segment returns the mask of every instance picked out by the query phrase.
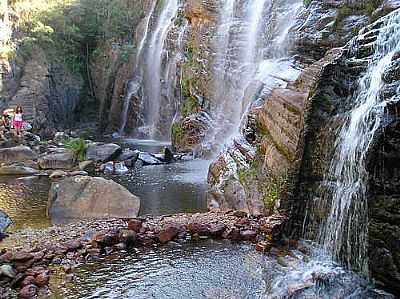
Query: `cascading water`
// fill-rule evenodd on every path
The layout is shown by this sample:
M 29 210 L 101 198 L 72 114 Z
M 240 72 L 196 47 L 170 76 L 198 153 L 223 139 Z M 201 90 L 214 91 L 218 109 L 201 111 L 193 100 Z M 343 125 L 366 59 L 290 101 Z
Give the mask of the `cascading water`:
M 162 68 L 165 46 L 165 42 L 170 28 L 173 24 L 178 12 L 179 6 L 178 0 L 168 0 L 170 1 L 165 1 L 164 6 L 158 20 L 154 31 L 148 45 L 146 53 L 144 69 L 143 96 L 140 114 L 143 118 L 144 123 L 142 128 L 139 129 L 148 137 L 153 138 L 159 137 L 159 131 L 160 109 L 162 96 L 161 92 L 162 88 Z
M 144 32 L 139 44 L 139 46 L 137 50 L 134 68 L 134 75 L 132 79 L 128 83 L 128 88 L 124 100 L 122 113 L 121 124 L 119 133 L 122 135 L 126 127 L 129 108 L 129 102 L 133 95 L 137 94 L 140 88 L 141 80 L 141 76 L 140 71 L 142 70 L 138 67 L 140 61 L 142 57 L 142 53 L 149 33 L 150 21 L 153 15 L 157 2 L 157 0 L 153 0 L 149 12 L 145 18 L 144 25 Z
M 329 215 L 326 220 L 321 226 L 319 234 L 319 241 L 324 249 L 335 259 L 342 261 L 347 267 L 368 273 L 367 249 L 368 241 L 368 221 L 367 188 L 368 174 L 366 170 L 366 158 L 372 142 L 383 121 L 386 107 L 391 103 L 400 100 L 399 92 L 393 97 L 388 99 L 382 98 L 381 91 L 384 83 L 382 77 L 383 73 L 390 65 L 395 54 L 400 51 L 400 12 L 396 11 L 386 18 L 377 38 L 373 58 L 365 74 L 358 82 L 358 89 L 353 98 L 352 103 L 353 107 L 345 123 L 339 132 L 336 142 L 335 153 L 331 162 L 324 184 L 332 187 L 324 195 L 323 202 L 330 208 Z
M 275 87 L 283 86 L 289 81 L 295 80 L 299 73 L 292 65 L 286 51 L 277 52 L 271 50 L 287 40 L 289 29 L 294 25 L 295 15 L 302 5 L 302 1 L 295 0 L 287 1 L 253 0 L 249 1 L 237 0 L 226 0 L 223 4 L 218 26 L 216 41 L 216 52 L 213 71 L 214 89 L 211 102 L 216 103 L 214 109 L 214 123 L 204 143 L 206 148 L 216 144 L 220 144 L 220 140 L 229 145 L 233 138 L 239 134 L 243 116 L 252 102 L 257 99 L 261 90 L 266 92 Z M 279 67 L 282 63 L 283 67 Z

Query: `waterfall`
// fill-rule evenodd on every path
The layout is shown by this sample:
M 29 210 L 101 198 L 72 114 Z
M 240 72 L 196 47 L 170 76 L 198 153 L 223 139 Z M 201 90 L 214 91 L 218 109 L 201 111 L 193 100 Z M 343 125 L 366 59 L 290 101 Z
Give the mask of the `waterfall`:
M 124 97 L 122 113 L 121 124 L 119 132 L 121 136 L 122 135 L 126 127 L 129 108 L 129 103 L 132 96 L 138 93 L 138 91 L 140 88 L 141 81 L 140 70 L 138 66 L 142 56 L 143 49 L 147 40 L 150 25 L 150 21 L 153 15 L 157 2 L 157 0 L 153 0 L 149 11 L 145 18 L 144 23 L 144 32 L 140 41 L 139 46 L 137 49 L 134 68 L 134 75 L 132 79 L 128 83 L 128 88 L 125 97 Z
M 302 1 L 298 0 L 286 1 L 256 0 L 245 1 L 241 0 L 224 0 L 218 24 L 216 43 L 216 54 L 214 60 L 213 74 L 214 86 L 212 101 L 215 105 L 213 112 L 214 123 L 203 145 L 206 149 L 216 144 L 228 144 L 240 133 L 241 125 L 248 109 L 252 102 L 258 98 L 260 90 L 269 91 L 275 87 L 284 86 L 289 82 L 296 79 L 300 72 L 293 67 L 286 50 L 278 51 L 272 49 L 288 44 L 287 40 L 289 29 L 294 26 L 295 16 L 302 5 Z
M 384 116 L 386 107 L 391 103 L 399 100 L 400 89 L 395 96 L 385 100 L 380 93 L 384 84 L 382 76 L 391 63 L 394 55 L 400 51 L 400 14 L 397 10 L 386 18 L 378 36 L 375 46 L 375 52 L 366 72 L 358 81 L 358 88 L 353 97 L 352 102 L 353 106 L 343 126 L 339 131 L 335 146 L 335 152 L 323 185 L 331 185 L 331 189 L 324 194 L 323 202 L 330 205 L 329 215 L 324 223 L 320 226 L 319 240 L 325 252 L 329 253 L 334 259 L 343 261 L 347 267 L 368 273 L 367 249 L 368 241 L 368 215 L 367 194 L 368 174 L 366 168 L 366 158 L 377 131 L 381 126 Z
M 143 89 L 143 96 L 140 114 L 143 116 L 144 124 L 140 129 L 147 137 L 154 138 L 159 137 L 159 129 L 160 111 L 162 95 L 161 93 L 162 87 L 162 66 L 165 49 L 165 42 L 170 28 L 173 24 L 179 10 L 178 0 L 169 0 L 164 2 L 164 6 L 158 20 L 154 31 L 148 45 L 145 59 Z

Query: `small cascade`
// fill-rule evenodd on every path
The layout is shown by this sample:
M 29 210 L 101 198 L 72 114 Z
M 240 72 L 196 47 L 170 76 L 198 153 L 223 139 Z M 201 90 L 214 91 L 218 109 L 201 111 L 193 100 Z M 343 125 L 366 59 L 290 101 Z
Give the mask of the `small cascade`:
M 163 58 L 166 53 L 165 46 L 165 42 L 170 29 L 173 24 L 178 12 L 179 6 L 178 0 L 170 0 L 165 2 L 153 32 L 146 51 L 145 62 L 143 66 L 144 70 L 143 92 L 143 96 L 140 114 L 143 118 L 143 126 L 139 129 L 146 137 L 155 138 L 160 138 L 159 129 L 160 111 L 162 95 L 162 84 Z
M 379 32 L 375 47 L 375 52 L 366 72 L 359 80 L 358 87 L 351 102 L 353 106 L 346 119 L 345 123 L 339 131 L 335 146 L 335 152 L 323 185 L 329 186 L 323 197 L 322 203 L 328 210 L 328 216 L 325 222 L 320 226 L 319 241 L 325 251 L 336 260 L 342 261 L 348 268 L 368 273 L 367 249 L 368 243 L 368 213 L 367 194 L 368 174 L 366 168 L 366 157 L 377 132 L 381 126 L 384 119 L 386 107 L 392 103 L 400 100 L 399 92 L 391 98 L 386 98 L 380 93 L 384 84 L 382 77 L 383 73 L 390 65 L 395 54 L 400 52 L 400 12 L 397 11 L 388 16 Z
M 145 18 L 144 23 L 144 32 L 140 41 L 139 46 L 137 49 L 135 63 L 133 70 L 135 71 L 133 78 L 128 82 L 128 86 L 126 94 L 124 98 L 120 130 L 119 132 L 121 136 L 124 132 L 127 122 L 129 107 L 130 100 L 133 95 L 137 95 L 140 88 L 141 80 L 141 76 L 140 71 L 142 70 L 138 67 L 142 57 L 142 53 L 147 40 L 149 31 L 150 23 L 152 17 L 158 0 L 153 0 L 149 11 Z
M 260 92 L 265 93 L 275 87 L 286 85 L 288 81 L 295 80 L 299 73 L 294 67 L 287 53 L 287 49 L 289 29 L 293 27 L 296 15 L 302 5 L 302 1 L 297 0 L 287 1 L 253 0 L 249 1 L 237 0 L 226 0 L 223 4 L 218 26 L 216 41 L 216 53 L 213 72 L 214 87 L 212 103 L 216 103 L 214 109 L 214 123 L 203 145 L 206 149 L 216 144 L 221 144 L 220 140 L 224 140 L 224 144 L 228 144 L 239 134 L 243 120 L 250 105 L 261 96 Z M 278 51 L 272 51 L 284 45 L 286 50 Z M 285 67 L 278 67 L 281 63 Z
M 174 107 L 175 113 L 172 120 L 165 120 L 165 123 L 172 125 L 176 118 L 179 110 L 179 102 L 182 102 L 181 94 L 177 95 L 176 92 L 176 86 L 182 86 L 182 75 L 176 75 L 182 70 L 179 70 L 179 65 L 184 62 L 185 58 L 184 56 L 185 36 L 189 27 L 189 23 L 187 19 L 184 19 L 180 27 L 177 35 L 176 48 L 176 52 L 174 56 L 169 59 L 164 73 L 163 80 L 167 84 L 165 96 L 169 103 L 167 104 Z M 170 132 L 171 128 L 167 131 Z M 170 139 L 170 136 L 167 137 Z

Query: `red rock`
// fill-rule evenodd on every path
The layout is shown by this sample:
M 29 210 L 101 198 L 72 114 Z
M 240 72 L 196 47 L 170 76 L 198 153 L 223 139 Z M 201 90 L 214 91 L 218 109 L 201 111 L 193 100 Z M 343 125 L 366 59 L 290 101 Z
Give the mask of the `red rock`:
M 32 284 L 29 284 L 22 288 L 19 292 L 19 297 L 23 299 L 31 299 L 36 297 L 38 291 L 38 287 Z
M 32 259 L 34 257 L 31 253 L 24 251 L 19 251 L 14 254 L 12 260 L 17 261 L 26 261 Z
M 33 284 L 35 280 L 35 277 L 31 276 L 26 276 L 22 282 L 21 283 L 21 287 L 25 287 L 25 286 Z
M 197 234 L 201 236 L 205 236 L 210 234 L 210 231 L 208 226 L 204 224 L 192 222 L 193 223 L 189 223 L 188 228 L 191 234 Z
M 221 237 L 226 228 L 226 225 L 221 223 L 216 223 L 218 224 L 214 224 L 210 225 L 209 231 L 211 235 L 215 237 Z
M 12 260 L 13 256 L 12 252 L 11 251 L 7 251 L 7 252 L 3 254 L 0 256 L 0 260 L 3 262 L 8 263 Z
M 129 219 L 128 225 L 128 229 L 131 230 L 136 231 L 134 232 L 139 233 L 142 227 L 142 222 L 140 220 L 136 219 L 131 219 L 130 221 Z
M 247 218 L 243 218 L 239 219 L 236 223 L 237 226 L 246 226 L 250 224 L 250 220 Z
M 82 243 L 78 240 L 73 240 L 75 241 L 71 241 L 65 244 L 67 249 L 69 250 L 67 251 L 75 251 L 81 248 L 82 247 Z
M 163 227 L 159 233 L 158 234 L 158 238 L 161 243 L 166 243 L 172 240 L 181 232 L 181 228 L 179 226 L 175 225 L 168 225 L 164 227 Z
M 40 287 L 44 287 L 44 286 L 48 285 L 50 279 L 48 274 L 44 273 L 42 273 L 38 275 L 35 279 L 35 284 Z
M 252 230 L 244 230 L 240 232 L 241 239 L 248 241 L 251 241 L 255 239 L 257 235 L 257 232 L 256 232 Z
M 234 227 L 225 231 L 222 236 L 225 239 L 229 239 L 235 241 L 239 241 L 241 239 L 240 230 L 235 227 Z
M 34 262 L 37 262 L 43 259 L 45 255 L 45 252 L 44 251 L 41 251 L 33 253 L 33 258 Z

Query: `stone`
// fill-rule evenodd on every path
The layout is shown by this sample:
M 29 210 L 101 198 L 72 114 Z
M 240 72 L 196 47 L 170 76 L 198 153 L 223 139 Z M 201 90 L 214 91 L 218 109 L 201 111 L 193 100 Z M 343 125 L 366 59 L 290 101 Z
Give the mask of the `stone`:
M 120 241 L 124 242 L 127 246 L 132 246 L 135 242 L 137 238 L 137 233 L 133 230 L 129 230 L 129 229 L 127 230 L 122 230 L 120 233 L 119 237 Z
M 124 149 L 120 155 L 119 156 L 117 160 L 121 162 L 128 160 L 137 160 L 139 155 L 139 152 L 134 150 L 128 149 Z
M 126 167 L 131 168 L 135 167 L 135 165 L 137 161 L 137 159 L 127 159 L 129 160 L 125 160 L 124 163 Z
M 62 153 L 56 153 L 47 155 L 39 159 L 39 164 L 40 168 L 45 170 L 52 169 L 69 169 L 73 168 L 76 164 L 76 159 L 73 153 L 71 152 L 66 152 Z
M 13 260 L 15 261 L 24 262 L 29 260 L 33 258 L 34 257 L 33 254 L 26 251 L 21 250 L 21 251 L 16 252 L 13 256 Z
M 128 168 L 127 168 L 123 162 L 119 162 L 114 164 L 114 173 L 117 175 L 123 175 L 129 172 Z
M 40 136 L 34 134 L 29 132 L 24 132 L 24 138 L 27 143 L 32 147 L 40 145 L 41 140 Z
M 21 176 L 38 174 L 40 172 L 36 169 L 34 169 L 29 167 L 18 165 L 14 164 L 16 165 L 2 166 L 0 168 L 0 175 L 12 175 Z
M 49 177 L 49 178 L 53 180 L 63 178 L 67 176 L 68 175 L 65 171 L 59 170 L 52 172 Z
M 64 132 L 58 132 L 54 135 L 53 142 L 59 145 L 61 145 L 63 144 L 70 139 L 69 135 Z
M 33 276 L 26 276 L 21 283 L 21 287 L 26 287 L 24 286 L 30 285 L 35 283 L 35 277 Z
M 219 223 L 215 224 L 211 224 L 209 230 L 210 234 L 215 237 L 221 237 L 224 232 L 226 228 L 226 225 L 222 223 Z
M 33 284 L 29 284 L 22 288 L 19 292 L 19 297 L 22 299 L 30 299 L 35 298 L 38 292 L 38 287 Z
M 8 277 L 12 279 L 15 278 L 17 273 L 16 272 L 12 266 L 8 264 L 5 264 L 0 266 L 0 275 Z
M 170 149 L 166 147 L 164 150 L 164 162 L 167 163 L 173 163 L 171 162 L 175 161 L 175 159 L 173 154 Z
M 252 230 L 242 230 L 244 231 L 240 231 L 240 235 L 242 239 L 246 241 L 250 241 L 255 240 L 256 236 L 257 236 L 257 232 Z
M 37 156 L 29 147 L 25 146 L 17 146 L 15 147 L 0 149 L 0 163 L 8 163 L 23 162 L 29 160 L 34 160 L 38 157 Z
M 111 161 L 106 163 L 100 166 L 100 170 L 106 174 L 110 175 L 113 174 L 114 174 L 114 162 Z
M 188 229 L 191 234 L 197 234 L 201 236 L 204 236 L 209 235 L 210 231 L 208 226 L 205 224 L 194 222 L 190 223 L 189 222 Z
M 39 274 L 39 275 L 35 277 L 35 284 L 40 287 L 44 287 L 44 286 L 48 285 L 50 279 L 49 275 L 45 273 L 43 273 Z
M 52 184 L 49 195 L 48 214 L 52 220 L 59 219 L 76 219 L 99 218 L 129 218 L 136 217 L 139 211 L 140 205 L 140 199 L 131 193 L 124 187 L 113 181 L 98 177 L 77 176 L 75 177 L 68 177 L 61 181 Z
M 179 225 L 175 224 L 171 224 L 163 227 L 162 228 L 158 234 L 158 238 L 161 243 L 166 243 L 174 239 L 178 234 L 178 233 L 182 231 L 182 229 Z
M 68 174 L 70 176 L 88 176 L 89 174 L 89 173 L 85 171 L 80 171 L 80 170 L 78 171 L 73 171 Z
M 140 231 L 142 227 L 142 222 L 140 220 L 136 219 L 132 219 L 128 221 L 128 229 L 136 232 L 136 233 L 140 232 Z
M 79 168 L 81 171 L 85 171 L 91 174 L 95 172 L 96 166 L 94 162 L 89 160 L 87 161 L 83 161 L 79 163 Z
M 163 162 L 157 159 L 157 158 L 150 154 L 145 152 L 140 152 L 138 159 L 142 161 L 144 164 L 145 165 L 156 165 L 163 164 Z
M 92 160 L 96 162 L 107 162 L 116 159 L 120 154 L 122 150 L 120 146 L 116 144 L 111 143 L 109 144 L 99 144 L 95 143 L 89 145 L 87 151 L 87 158 L 88 160 Z
M 0 210 L 0 231 L 1 233 L 5 232 L 8 227 L 8 226 L 12 224 L 12 220 L 11 219 L 4 211 Z

